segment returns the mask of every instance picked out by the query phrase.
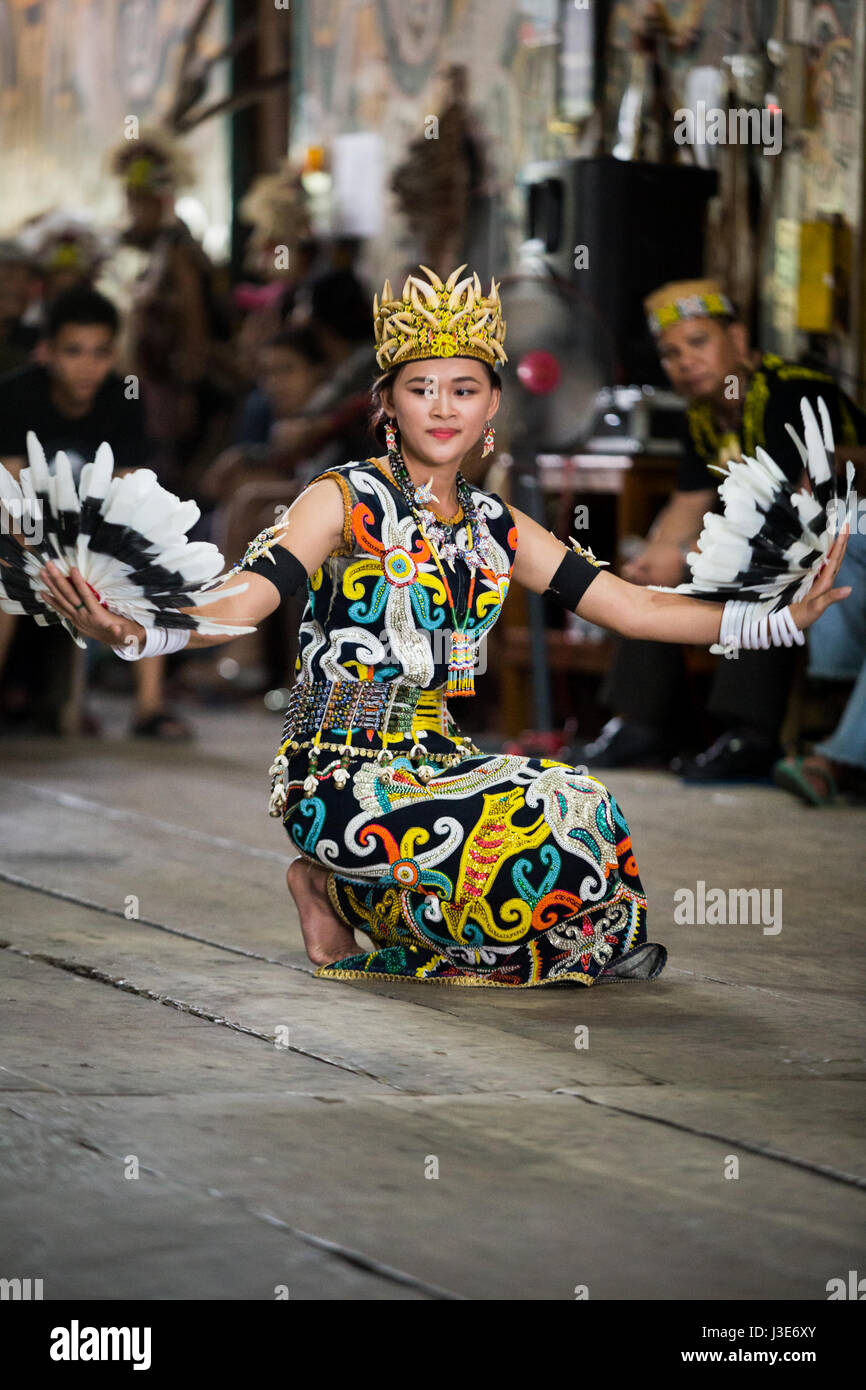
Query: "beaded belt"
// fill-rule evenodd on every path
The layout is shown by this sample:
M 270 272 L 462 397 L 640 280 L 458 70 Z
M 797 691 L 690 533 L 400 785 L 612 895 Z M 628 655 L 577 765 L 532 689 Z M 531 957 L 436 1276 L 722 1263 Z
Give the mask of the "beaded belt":
M 305 749 L 308 756 L 308 775 L 303 783 L 305 796 L 313 795 L 320 779 L 331 777 L 338 788 L 343 788 L 350 777 L 347 769 L 352 758 L 374 758 L 386 767 L 402 749 L 358 747 L 350 742 L 355 731 L 391 736 L 396 744 L 415 734 L 422 739 L 429 730 L 443 735 L 464 746 L 460 751 L 433 753 L 417 742 L 404 751 L 422 782 L 428 782 L 440 768 L 457 765 L 464 757 L 480 753 L 469 736 L 448 735 L 449 716 L 443 687 L 432 689 L 394 682 L 339 680 L 331 682 L 299 682 L 291 689 L 280 749 L 269 771 L 273 779 L 269 813 L 279 817 L 286 805 L 288 756 Z M 326 730 L 343 736 L 339 742 L 321 738 Z M 319 766 L 320 757 L 325 759 L 327 766 Z
M 291 690 L 284 723 L 283 738 L 303 739 L 325 731 L 347 732 L 351 730 L 367 730 L 390 734 L 411 733 L 414 723 L 445 734 L 446 726 L 444 688 L 430 689 L 393 681 L 384 682 L 345 680 L 299 682 Z

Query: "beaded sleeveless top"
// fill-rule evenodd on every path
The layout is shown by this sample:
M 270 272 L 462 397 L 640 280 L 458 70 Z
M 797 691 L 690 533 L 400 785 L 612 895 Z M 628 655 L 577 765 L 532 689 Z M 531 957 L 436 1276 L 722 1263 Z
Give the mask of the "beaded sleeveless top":
M 300 627 L 296 679 L 305 682 L 350 680 L 400 683 L 425 688 L 444 686 L 448 672 L 452 611 L 438 567 L 401 490 L 384 466 L 373 459 L 332 469 L 316 478 L 334 478 L 344 498 L 344 542 L 308 580 L 308 596 Z M 497 495 L 472 488 L 472 498 L 489 531 L 488 564 L 477 569 L 470 613 L 465 610 L 470 593 L 471 568 L 459 555 L 446 570 L 455 612 L 472 640 L 478 642 L 497 620 L 508 589 L 517 547 L 517 526 L 507 504 Z M 457 547 L 468 543 L 460 512 L 453 522 Z

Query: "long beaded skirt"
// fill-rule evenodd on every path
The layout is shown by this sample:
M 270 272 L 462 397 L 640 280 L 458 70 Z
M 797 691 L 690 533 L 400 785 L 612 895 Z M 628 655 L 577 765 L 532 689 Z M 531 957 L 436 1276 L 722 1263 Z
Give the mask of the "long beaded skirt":
M 369 936 L 373 947 L 316 970 L 317 978 L 364 979 L 382 976 L 465 985 L 515 988 L 656 977 L 666 962 L 664 947 L 646 941 L 646 902 L 625 819 L 611 792 L 598 780 L 555 760 L 481 752 L 455 728 L 440 690 L 407 693 L 402 690 L 402 718 L 353 731 L 347 752 L 346 732 L 333 723 L 310 740 L 296 715 L 273 768 L 279 775 L 276 805 L 291 839 L 305 859 L 328 870 L 327 889 L 334 911 L 348 927 Z

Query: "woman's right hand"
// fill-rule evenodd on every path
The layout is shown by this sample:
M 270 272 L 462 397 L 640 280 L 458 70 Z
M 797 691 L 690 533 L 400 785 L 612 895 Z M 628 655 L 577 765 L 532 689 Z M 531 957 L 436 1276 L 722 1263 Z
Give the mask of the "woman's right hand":
M 134 641 L 143 646 L 147 632 L 142 624 L 114 613 L 102 605 L 79 571 L 73 567 L 69 578 L 65 577 L 54 562 L 50 562 L 43 567 L 42 574 L 52 597 L 44 597 L 44 602 L 72 625 L 83 637 L 95 639 L 109 646 L 124 646 Z

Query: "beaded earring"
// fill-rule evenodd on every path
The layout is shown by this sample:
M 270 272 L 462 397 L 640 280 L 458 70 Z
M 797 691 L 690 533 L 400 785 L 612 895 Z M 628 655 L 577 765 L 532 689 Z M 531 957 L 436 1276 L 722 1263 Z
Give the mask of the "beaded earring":
M 486 457 L 493 452 L 495 440 L 495 429 L 492 424 L 488 421 L 486 425 L 483 438 L 484 442 L 482 453 L 482 458 Z
M 389 419 L 384 422 L 384 431 L 386 442 L 387 452 L 391 454 L 395 453 L 397 448 L 397 439 L 396 430 L 391 420 Z

